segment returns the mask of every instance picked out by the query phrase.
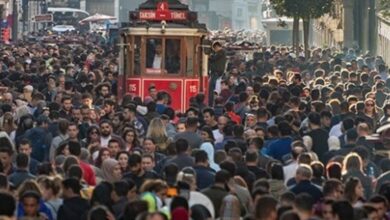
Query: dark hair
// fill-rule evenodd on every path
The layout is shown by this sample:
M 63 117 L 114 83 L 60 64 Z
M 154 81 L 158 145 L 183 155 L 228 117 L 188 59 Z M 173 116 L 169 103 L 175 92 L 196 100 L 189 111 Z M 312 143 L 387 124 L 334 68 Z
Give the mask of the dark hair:
M 16 166 L 19 168 L 27 168 L 29 165 L 29 159 L 28 155 L 23 153 L 19 153 L 18 155 L 17 153 L 16 160 Z
M 284 179 L 284 175 L 283 166 L 281 164 L 277 163 L 273 163 L 271 166 L 271 170 L 270 168 L 271 174 L 271 178 L 274 179 L 278 180 L 282 180 Z
M 128 157 L 128 161 L 129 167 L 133 167 L 139 165 L 137 164 L 141 164 L 142 160 L 142 157 L 138 154 L 131 154 L 129 158 Z
M 186 198 L 179 196 L 177 196 L 173 198 L 172 201 L 170 205 L 170 210 L 171 212 L 177 208 L 181 207 L 187 210 L 189 210 L 189 205 L 187 199 L 184 199 Z
M 305 211 L 307 212 L 311 212 L 314 204 L 315 202 L 313 198 L 310 194 L 306 193 L 299 193 L 295 198 L 294 202 L 294 206 L 299 210 Z
M 80 156 L 81 152 L 81 146 L 79 142 L 73 141 L 69 141 L 68 144 L 69 151 L 71 155 L 73 155 L 77 157 Z
M 215 142 L 214 134 L 213 133 L 212 128 L 206 125 L 202 127 L 201 130 L 202 131 L 207 133 L 209 137 L 212 142 Z
M 22 145 L 29 145 L 30 149 L 31 147 L 31 141 L 29 139 L 25 138 L 23 138 L 19 143 L 19 147 Z
M 128 182 L 123 180 L 122 181 L 118 181 L 113 183 L 114 191 L 119 197 L 126 196 L 130 190 L 130 187 Z
M 203 150 L 197 150 L 199 151 L 195 152 L 195 163 L 199 163 L 199 162 L 203 163 L 208 161 L 208 154 Z
M 336 201 L 332 204 L 332 208 L 333 214 L 338 216 L 338 219 L 354 219 L 354 210 L 352 206 L 349 202 L 344 200 L 345 201 Z
M 191 219 L 196 220 L 202 220 L 211 218 L 211 215 L 207 208 L 205 206 L 198 204 L 197 205 L 193 205 L 191 208 Z
M 315 112 L 310 112 L 308 116 L 309 122 L 316 125 L 321 125 L 321 115 L 319 113 Z
M 88 220 L 106 220 L 108 215 L 109 211 L 105 206 L 100 205 L 95 207 L 93 207 L 90 211 L 89 209 L 88 216 Z
M 74 164 L 72 165 L 68 168 L 68 169 L 66 173 L 66 176 L 69 178 L 74 178 L 80 180 L 82 180 L 83 174 L 83 172 L 81 168 L 78 164 Z
M 188 142 L 186 141 L 188 140 L 182 139 L 178 139 L 176 142 L 176 153 L 179 154 L 187 151 L 189 146 Z
M 91 206 L 100 205 L 104 205 L 110 209 L 113 207 L 111 207 L 113 202 L 111 199 L 111 194 L 113 190 L 113 187 L 111 183 L 104 181 L 97 185 L 93 191 L 91 199 Z
M 80 189 L 81 191 L 82 187 L 79 180 L 78 180 L 74 178 L 68 178 L 64 180 L 63 179 L 62 184 L 65 189 L 71 189 L 73 193 L 78 194 L 80 194 Z
M 16 205 L 16 199 L 11 194 L 7 192 L 1 191 L 0 194 L 0 201 L 2 201 L 2 205 L 0 207 L 0 215 L 6 216 L 9 217 L 13 217 L 15 213 Z
M 343 186 L 343 184 L 340 180 L 336 179 L 330 179 L 326 181 L 325 182 L 323 186 L 323 192 L 324 196 L 327 196 L 331 194 L 335 191 L 341 186 Z
M 101 148 L 99 151 L 98 156 L 95 161 L 95 165 L 98 167 L 101 167 L 102 163 L 103 163 L 102 158 L 104 152 L 110 152 L 108 148 Z
M 360 181 L 359 179 L 354 177 L 349 177 L 345 183 L 345 190 L 344 194 L 346 199 L 350 202 L 352 202 L 356 199 L 360 199 L 355 197 L 357 196 L 356 195 L 355 190 L 357 186 Z
M 134 200 L 136 201 L 132 201 L 127 204 L 123 212 L 123 220 L 135 220 L 137 216 L 141 213 L 149 211 L 148 210 L 148 204 L 146 201 L 140 200 Z
M 383 203 L 386 207 L 388 206 L 388 202 L 386 198 L 386 197 L 376 194 L 378 195 L 373 195 L 369 200 L 370 203 L 375 203 L 373 204 L 377 203 L 375 204 L 379 203 Z
M 276 199 L 271 196 L 262 196 L 256 201 L 255 208 L 255 218 L 258 219 L 266 219 L 267 216 L 273 211 L 277 211 L 276 209 L 278 202 Z
M 9 155 L 10 156 L 12 156 L 13 152 L 14 151 L 10 148 L 6 147 L 0 147 L 0 153 L 5 153 Z
M 258 158 L 258 152 L 254 151 L 250 151 L 248 150 L 245 154 L 245 161 L 248 162 L 256 162 Z
M 324 166 L 321 162 L 317 161 L 313 161 L 315 162 L 312 162 L 310 166 L 311 166 L 313 173 L 313 177 L 319 178 L 323 177 L 324 173 Z
M 232 178 L 236 173 L 236 168 L 237 170 L 236 164 L 230 161 L 226 160 L 224 161 L 220 164 L 220 168 L 225 170 L 229 172 Z

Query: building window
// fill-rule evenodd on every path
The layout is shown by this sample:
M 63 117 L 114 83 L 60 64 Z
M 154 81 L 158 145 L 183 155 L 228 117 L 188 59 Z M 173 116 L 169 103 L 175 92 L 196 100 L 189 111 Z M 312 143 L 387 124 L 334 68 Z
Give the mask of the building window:
M 238 8 L 237 11 L 237 17 L 242 17 L 243 13 L 243 12 L 242 8 Z

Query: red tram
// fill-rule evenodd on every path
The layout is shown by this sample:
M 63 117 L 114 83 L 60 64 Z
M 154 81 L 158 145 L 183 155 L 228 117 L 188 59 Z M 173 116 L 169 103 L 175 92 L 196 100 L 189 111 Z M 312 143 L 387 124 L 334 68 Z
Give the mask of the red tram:
M 162 1 L 154 0 L 149 0 L 140 5 L 138 10 L 130 12 L 130 21 L 129 26 L 121 29 L 120 36 L 121 45 L 120 56 L 120 73 L 119 94 L 130 94 L 144 98 L 149 96 L 149 88 L 154 85 L 158 91 L 164 90 L 170 94 L 172 102 L 170 106 L 176 110 L 184 111 L 189 105 L 189 99 L 199 93 L 207 93 L 208 83 L 207 71 L 208 69 L 208 55 L 210 51 L 210 46 L 207 36 L 208 33 L 205 25 L 199 24 L 197 18 L 197 13 L 189 10 L 187 5 L 182 4 L 177 0 Z

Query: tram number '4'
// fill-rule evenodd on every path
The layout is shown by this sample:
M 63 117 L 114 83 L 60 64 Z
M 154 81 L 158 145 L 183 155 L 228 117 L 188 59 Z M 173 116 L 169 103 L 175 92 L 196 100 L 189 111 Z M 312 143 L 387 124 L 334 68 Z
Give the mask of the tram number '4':
M 129 91 L 132 92 L 136 92 L 137 91 L 137 87 L 136 84 L 129 84 Z
M 190 93 L 197 93 L 197 86 L 196 85 L 192 85 L 189 87 Z

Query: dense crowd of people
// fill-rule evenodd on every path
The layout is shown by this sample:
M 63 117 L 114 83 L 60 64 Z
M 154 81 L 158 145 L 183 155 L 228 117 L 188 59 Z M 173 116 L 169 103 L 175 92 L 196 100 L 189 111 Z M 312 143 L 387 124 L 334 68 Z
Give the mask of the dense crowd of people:
M 0 48 L 1 59 L 0 86 L 1 97 L 0 138 L 0 219 L 93 220 L 107 219 L 134 220 L 202 220 L 209 219 L 236 220 L 240 219 L 271 220 L 309 219 L 342 220 L 362 219 L 379 220 L 389 219 L 390 179 L 390 160 L 384 152 L 389 149 L 390 113 L 390 72 L 380 57 L 359 56 L 353 48 L 336 53 L 330 49 L 313 49 L 308 60 L 299 54 L 292 53 L 289 47 L 264 47 L 250 57 L 231 54 L 227 56 L 222 43 L 213 43 L 214 52 L 210 58 L 210 101 L 204 93 L 191 98 L 187 112 L 177 112 L 169 106 L 170 94 L 151 85 L 146 98 L 124 95 L 122 100 L 117 100 L 118 51 L 102 44 L 101 36 L 65 34 L 56 43 L 26 42 Z

